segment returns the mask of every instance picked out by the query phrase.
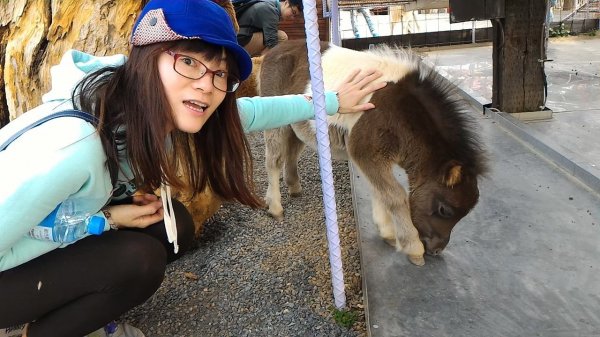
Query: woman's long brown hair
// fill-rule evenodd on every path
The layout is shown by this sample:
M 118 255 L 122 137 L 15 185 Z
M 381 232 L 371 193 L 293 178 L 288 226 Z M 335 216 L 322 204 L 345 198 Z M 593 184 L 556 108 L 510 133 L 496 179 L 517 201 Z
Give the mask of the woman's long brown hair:
M 87 76 L 74 91 L 73 100 L 78 109 L 94 113 L 100 120 L 98 127 L 112 174 L 119 154 L 127 153 L 137 188 L 146 191 L 154 191 L 164 182 L 178 189 L 188 189 L 193 196 L 208 187 L 224 201 L 236 201 L 252 207 L 262 206 L 262 201 L 254 194 L 252 156 L 248 141 L 243 131 L 237 106 L 235 93 L 227 93 L 222 103 L 197 133 L 190 134 L 175 130 L 167 133 L 166 125 L 175 125 L 158 70 L 158 59 L 161 53 L 169 49 L 202 53 L 208 60 L 221 59 L 223 48 L 198 40 L 183 40 L 169 43 L 158 43 L 140 47 L 133 47 L 126 63 L 119 67 L 110 67 L 99 70 Z M 228 72 L 239 77 L 237 64 L 231 55 L 227 55 Z

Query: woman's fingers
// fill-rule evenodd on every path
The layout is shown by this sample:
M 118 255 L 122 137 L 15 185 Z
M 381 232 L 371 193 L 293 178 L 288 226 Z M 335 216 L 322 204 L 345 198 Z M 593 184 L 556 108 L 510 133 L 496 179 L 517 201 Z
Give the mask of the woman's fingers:
M 359 88 L 363 88 L 379 78 L 383 76 L 383 75 L 384 74 L 379 71 L 375 70 L 366 70 L 363 77 L 362 75 L 360 79 L 358 82 Z
M 145 193 L 147 194 L 134 195 L 133 198 L 133 203 L 137 205 L 143 205 L 147 204 L 151 202 L 158 201 L 159 197 L 153 194 Z
M 338 93 L 339 113 L 353 113 L 373 109 L 374 105 L 370 103 L 360 103 L 364 98 L 375 91 L 384 87 L 386 83 L 379 80 L 383 75 L 380 71 L 373 69 L 368 69 L 363 71 L 356 69 L 349 74 L 344 83 L 339 88 Z
M 356 79 L 356 78 L 359 74 L 362 71 L 359 69 L 355 69 L 344 79 L 343 83 L 353 83 Z
M 162 208 L 162 203 L 159 201 L 155 201 L 149 203 L 145 205 L 134 205 L 134 207 L 131 211 L 132 218 L 133 217 L 143 217 L 143 216 L 155 214 L 158 210 Z
M 108 208 L 111 214 L 113 220 L 116 225 L 122 227 L 135 227 L 144 228 L 163 219 L 162 202 L 160 201 L 152 201 L 142 205 L 131 204 L 110 206 Z
M 164 216 L 163 210 L 162 207 L 161 208 L 152 213 L 146 214 L 144 214 L 140 216 L 134 220 L 134 223 L 136 223 L 136 227 L 143 228 L 163 220 Z
M 368 83 L 363 89 L 364 90 L 368 93 L 371 93 L 380 89 L 384 88 L 387 84 L 387 82 L 370 82 L 372 83 Z M 379 78 L 380 76 L 376 77 Z
M 352 112 L 357 112 L 369 110 L 375 108 L 374 104 L 370 103 L 362 103 L 364 104 L 359 104 L 353 107 L 352 109 L 355 110 Z

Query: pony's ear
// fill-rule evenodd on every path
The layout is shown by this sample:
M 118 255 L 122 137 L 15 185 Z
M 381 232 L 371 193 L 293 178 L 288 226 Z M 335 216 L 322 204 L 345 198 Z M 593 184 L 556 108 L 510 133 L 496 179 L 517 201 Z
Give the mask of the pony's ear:
M 455 160 L 452 160 L 444 165 L 443 178 L 442 183 L 448 187 L 452 187 L 460 183 L 462 179 L 462 169 L 463 165 L 459 162 Z

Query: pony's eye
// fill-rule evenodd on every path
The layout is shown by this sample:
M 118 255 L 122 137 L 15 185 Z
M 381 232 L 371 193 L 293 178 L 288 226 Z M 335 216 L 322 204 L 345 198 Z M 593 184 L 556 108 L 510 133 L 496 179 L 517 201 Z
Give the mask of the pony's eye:
M 442 202 L 439 202 L 437 211 L 437 215 L 443 218 L 450 218 L 454 216 L 454 212 L 453 208 L 447 205 Z

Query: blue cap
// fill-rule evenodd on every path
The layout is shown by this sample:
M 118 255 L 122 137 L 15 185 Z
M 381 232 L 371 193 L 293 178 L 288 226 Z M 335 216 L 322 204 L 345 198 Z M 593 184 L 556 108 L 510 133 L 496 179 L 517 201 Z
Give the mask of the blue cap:
M 240 79 L 244 80 L 250 75 L 252 68 L 251 56 L 238 44 L 232 21 L 225 9 L 211 0 L 150 0 L 143 9 L 134 25 L 131 37 L 131 42 L 135 47 L 160 42 L 173 41 L 185 39 L 200 39 L 210 43 L 224 47 L 237 61 L 240 73 Z
M 92 216 L 90 219 L 87 230 L 89 234 L 95 235 L 99 235 L 103 233 L 104 231 L 105 224 L 105 220 L 103 217 L 97 216 Z

